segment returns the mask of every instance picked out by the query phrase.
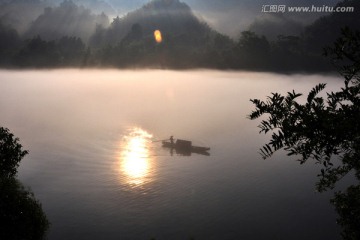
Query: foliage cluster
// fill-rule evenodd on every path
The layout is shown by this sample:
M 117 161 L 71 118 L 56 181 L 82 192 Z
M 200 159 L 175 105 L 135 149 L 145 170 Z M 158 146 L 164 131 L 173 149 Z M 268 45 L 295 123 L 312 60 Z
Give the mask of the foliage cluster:
M 336 41 L 334 47 L 325 49 L 325 55 L 330 56 L 333 63 L 338 69 L 338 71 L 344 79 L 344 86 L 337 92 L 328 92 L 325 98 L 318 95 L 325 88 L 326 84 L 319 84 L 312 89 L 307 96 L 305 103 L 301 104 L 298 99 L 302 94 L 293 91 L 284 96 L 278 93 L 272 93 L 265 102 L 258 99 L 250 99 L 255 106 L 255 110 L 249 116 L 251 120 L 267 116 L 259 125 L 260 133 L 272 133 L 270 141 L 261 148 L 260 152 L 263 158 L 271 157 L 274 152 L 283 149 L 290 155 L 300 156 L 299 163 L 304 163 L 310 158 L 323 165 L 319 176 L 319 180 L 316 185 L 318 192 L 333 188 L 338 181 L 351 171 L 355 172 L 356 179 L 360 181 L 360 68 L 360 32 L 354 32 L 346 28 L 342 30 L 342 37 Z M 360 185 L 349 187 L 346 193 L 338 192 L 332 202 L 340 216 L 338 222 L 343 228 L 342 236 L 346 239 L 359 239 L 360 235 L 359 224 L 360 220 L 359 207 Z
M 42 209 L 41 203 L 37 200 L 32 192 L 24 187 L 16 178 L 0 178 L 0 220 L 1 224 L 0 239 L 21 239 L 36 240 L 45 239 L 47 231 L 49 227 L 49 223 L 45 214 Z
M 0 127 L 0 178 L 8 178 L 15 177 L 19 164 L 22 159 L 29 152 L 26 150 L 22 150 L 22 145 L 18 141 L 20 140 L 14 136 L 7 128 Z
M 338 92 L 327 93 L 327 99 L 317 95 L 325 88 L 326 84 L 318 84 L 308 94 L 305 105 L 296 101 L 302 94 L 293 91 L 284 96 L 278 93 L 272 93 L 265 102 L 255 98 L 250 101 L 257 107 L 250 115 L 250 119 L 256 119 L 264 115 L 270 116 L 265 120 L 261 120 L 260 133 L 273 132 L 269 143 L 259 150 L 264 158 L 270 157 L 274 151 L 281 149 L 288 151 L 288 155 L 301 155 L 300 162 L 305 163 L 309 158 L 313 158 L 324 166 L 321 172 L 322 177 L 318 185 L 318 190 L 322 191 L 328 188 L 332 188 L 339 179 L 353 169 L 360 170 L 358 160 L 360 137 L 360 65 L 360 32 L 353 33 L 348 29 L 344 29 L 342 38 L 337 41 L 334 48 L 327 48 L 325 54 L 333 56 L 333 63 L 338 65 L 340 74 L 344 77 L 344 87 Z M 342 154 L 342 164 L 336 167 L 332 162 L 332 156 Z
M 27 189 L 16 179 L 17 169 L 21 160 L 28 152 L 27 150 L 23 150 L 18 138 L 17 138 L 6 128 L 0 127 L 0 220 L 1 224 L 0 239 L 23 239 L 36 240 L 43 239 L 49 226 L 49 223 L 39 201 L 35 199 L 34 195 L 31 191 Z
M 335 197 L 330 201 L 334 205 L 339 216 L 337 222 L 342 228 L 342 232 L 341 234 L 344 240 L 355 240 L 360 239 L 360 232 L 359 228 L 360 224 L 360 185 L 355 186 L 351 186 L 344 192 L 339 192 L 335 193 Z

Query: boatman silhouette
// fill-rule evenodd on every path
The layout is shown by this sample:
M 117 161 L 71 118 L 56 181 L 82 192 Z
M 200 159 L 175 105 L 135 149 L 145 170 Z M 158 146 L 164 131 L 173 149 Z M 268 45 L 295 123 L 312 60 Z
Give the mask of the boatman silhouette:
M 170 136 L 170 142 L 172 146 L 174 144 L 174 140 L 173 136 Z

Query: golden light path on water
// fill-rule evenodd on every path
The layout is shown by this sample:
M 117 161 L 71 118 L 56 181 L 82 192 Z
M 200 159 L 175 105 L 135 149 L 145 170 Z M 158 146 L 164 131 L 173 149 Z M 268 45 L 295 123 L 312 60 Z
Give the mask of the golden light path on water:
M 120 160 L 120 172 L 122 181 L 133 186 L 137 186 L 142 185 L 150 181 L 153 173 L 153 160 L 151 154 L 151 138 L 153 137 L 151 134 L 140 128 L 133 128 L 129 130 L 128 134 L 124 136 L 121 143 Z

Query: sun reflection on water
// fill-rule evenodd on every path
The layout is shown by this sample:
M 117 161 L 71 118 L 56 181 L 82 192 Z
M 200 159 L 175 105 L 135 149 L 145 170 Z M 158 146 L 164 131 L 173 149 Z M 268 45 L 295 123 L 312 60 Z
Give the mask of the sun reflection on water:
M 142 185 L 151 180 L 152 175 L 153 171 L 153 160 L 151 154 L 151 141 L 152 135 L 144 130 L 140 128 L 132 128 L 129 132 L 123 139 L 121 144 L 120 161 L 120 168 L 121 176 L 122 180 L 129 184 L 136 186 Z

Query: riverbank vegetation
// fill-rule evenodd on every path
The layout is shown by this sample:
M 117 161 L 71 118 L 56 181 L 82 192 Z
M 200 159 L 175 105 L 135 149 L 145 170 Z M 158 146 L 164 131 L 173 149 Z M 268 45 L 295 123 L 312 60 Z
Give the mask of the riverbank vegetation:
M 6 128 L 0 127 L 0 220 L 1 224 L 0 239 L 25 239 L 34 240 L 45 239 L 47 231 L 49 227 L 49 222 L 45 214 L 42 209 L 41 203 L 37 200 L 31 190 L 25 187 L 16 177 L 18 166 L 23 157 L 28 154 L 28 150 L 23 150 L 22 146 L 17 138 Z
M 314 87 L 309 93 L 303 105 L 299 99 L 303 94 L 293 91 L 284 96 L 278 93 L 273 93 L 264 101 L 255 98 L 250 101 L 255 105 L 255 109 L 249 116 L 251 120 L 266 117 L 259 125 L 260 133 L 272 133 L 270 141 L 259 150 L 264 159 L 271 157 L 273 153 L 281 149 L 287 151 L 289 156 L 297 156 L 301 165 L 311 159 L 323 166 L 319 175 L 319 180 L 316 185 L 317 190 L 321 192 L 334 188 L 336 183 L 349 174 L 355 173 L 357 183 L 348 187 L 345 192 L 337 192 L 331 201 L 339 215 L 338 223 L 343 229 L 342 235 L 344 239 L 360 239 L 360 187 L 359 183 L 360 179 L 360 88 L 360 32 L 355 32 L 348 29 L 343 29 L 341 38 L 336 41 L 334 47 L 325 49 L 325 55 L 330 57 L 333 63 L 344 80 L 344 85 L 339 91 L 327 93 L 326 97 L 317 96 L 327 85 L 322 83 Z

